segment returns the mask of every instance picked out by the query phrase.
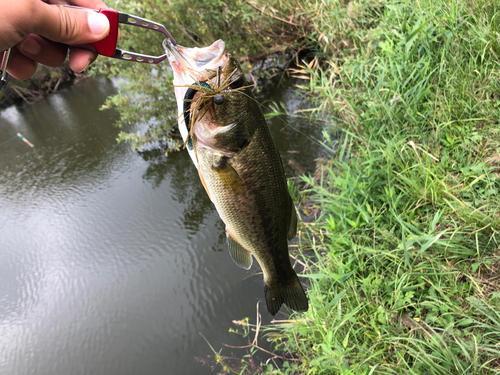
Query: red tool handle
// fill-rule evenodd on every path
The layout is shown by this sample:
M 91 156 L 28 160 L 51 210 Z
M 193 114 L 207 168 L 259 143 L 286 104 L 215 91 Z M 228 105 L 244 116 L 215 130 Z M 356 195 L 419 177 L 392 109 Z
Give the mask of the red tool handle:
M 91 43 L 90 44 L 95 47 L 97 53 L 101 55 L 112 57 L 114 56 L 117 44 L 118 36 L 118 11 L 110 9 L 100 9 L 99 12 L 105 15 L 108 19 L 110 24 L 110 28 L 108 36 L 102 40 L 97 42 Z

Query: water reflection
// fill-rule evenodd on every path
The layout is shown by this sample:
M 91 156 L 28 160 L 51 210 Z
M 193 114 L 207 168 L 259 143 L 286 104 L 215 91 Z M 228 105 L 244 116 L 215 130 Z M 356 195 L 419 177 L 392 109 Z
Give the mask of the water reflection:
M 320 156 L 321 148 L 318 140 L 321 139 L 321 130 L 317 124 L 310 123 L 308 119 L 304 117 L 279 116 L 271 118 L 268 122 L 270 129 L 277 147 L 280 153 L 287 176 L 292 177 L 297 175 L 297 171 L 290 165 L 289 161 L 292 160 L 303 169 L 305 173 L 313 173 L 315 169 L 315 159 Z M 307 109 L 307 102 L 303 96 L 295 87 L 302 82 L 296 79 L 288 79 L 285 83 L 273 91 L 265 93 L 259 100 L 264 106 L 263 111 L 272 102 L 280 103 L 284 104 L 286 111 L 292 114 L 297 111 Z
M 214 213 L 215 209 L 203 187 L 199 180 L 198 174 L 196 170 L 190 163 L 186 161 L 186 152 L 179 152 L 169 153 L 167 157 L 160 151 L 156 152 L 151 152 L 140 154 L 148 164 L 148 166 L 142 177 L 146 181 L 150 182 L 153 188 L 158 188 L 164 180 L 168 177 L 175 192 L 173 199 L 187 206 L 183 211 L 182 220 L 184 227 L 190 234 L 194 234 L 198 233 L 200 225 L 204 222 L 207 216 Z
M 193 360 L 193 356 L 203 357 L 210 352 L 200 332 L 217 348 L 223 343 L 242 345 L 238 337 L 227 332 L 232 320 L 254 315 L 256 301 L 264 299 L 261 275 L 248 277 L 259 268 L 254 267 L 250 273 L 235 266 L 227 252 L 223 225 L 203 188 L 186 152 L 173 153 L 166 157 L 161 153 L 139 155 L 116 141 L 118 130 L 112 127 L 117 114 L 98 110 L 106 96 L 115 92 L 113 84 L 106 80 L 89 80 L 34 105 L 8 109 L 0 113 L 0 144 L 19 131 L 36 146 L 36 152 L 17 139 L 0 148 L 0 354 L 0 374 L 18 375 L 39 374 L 203 374 L 211 372 Z M 296 136 L 291 132 L 280 137 L 279 143 L 288 144 Z M 316 156 L 308 150 L 304 155 L 312 159 Z M 271 318 L 262 309 L 264 319 Z

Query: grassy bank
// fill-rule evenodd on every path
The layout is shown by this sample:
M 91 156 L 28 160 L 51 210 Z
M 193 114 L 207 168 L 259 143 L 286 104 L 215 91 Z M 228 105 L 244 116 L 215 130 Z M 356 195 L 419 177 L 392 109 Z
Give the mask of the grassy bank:
M 269 328 L 280 330 L 272 335 L 276 349 L 289 354 L 281 370 L 271 362 L 258 368 L 245 359 L 237 368 L 221 355 L 222 373 L 327 374 L 500 374 L 500 253 L 498 232 L 500 228 L 500 124 L 500 3 L 494 0 L 424 1 L 402 1 L 306 2 L 303 15 L 310 20 L 311 45 L 317 45 L 317 60 L 303 66 L 301 74 L 311 77 L 302 90 L 316 106 L 309 115 L 324 126 L 324 146 L 336 156 L 322 162 L 316 176 L 304 177 L 307 198 L 321 211 L 316 222 L 300 226 L 300 259 L 306 266 L 304 280 L 310 280 L 310 310 Z M 312 207 L 300 206 L 302 215 Z

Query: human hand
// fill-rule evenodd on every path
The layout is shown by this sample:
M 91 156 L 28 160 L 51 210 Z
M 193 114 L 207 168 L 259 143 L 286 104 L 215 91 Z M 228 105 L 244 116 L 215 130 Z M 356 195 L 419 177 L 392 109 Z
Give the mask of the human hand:
M 7 72 L 15 78 L 22 80 L 31 77 L 37 69 L 37 62 L 52 67 L 60 66 L 64 61 L 69 51 L 69 63 L 72 70 L 80 72 L 98 57 L 96 53 L 76 47 L 68 47 L 68 45 L 89 44 L 103 39 L 109 34 L 109 21 L 105 15 L 95 12 L 59 6 L 49 4 L 62 4 L 71 5 L 94 9 L 108 8 L 102 0 L 0 0 L 0 52 L 12 47 L 11 53 L 7 67 Z

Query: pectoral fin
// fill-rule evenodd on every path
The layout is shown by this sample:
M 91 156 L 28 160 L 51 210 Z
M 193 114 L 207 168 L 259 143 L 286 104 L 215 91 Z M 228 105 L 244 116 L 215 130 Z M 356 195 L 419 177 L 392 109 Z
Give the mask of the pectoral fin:
M 297 229 L 297 215 L 295 207 L 293 201 L 289 195 L 289 202 L 291 215 L 287 234 L 287 238 L 289 241 L 293 239 L 296 235 Z
M 233 193 L 242 193 L 244 190 L 244 186 L 242 181 L 240 177 L 234 168 L 230 165 L 226 156 L 217 156 L 214 160 L 212 165 L 212 169 L 216 172 L 220 180 L 229 191 Z
M 247 270 L 251 267 L 253 262 L 252 257 L 250 252 L 245 249 L 227 232 L 227 236 L 230 254 L 234 262 L 240 267 Z

